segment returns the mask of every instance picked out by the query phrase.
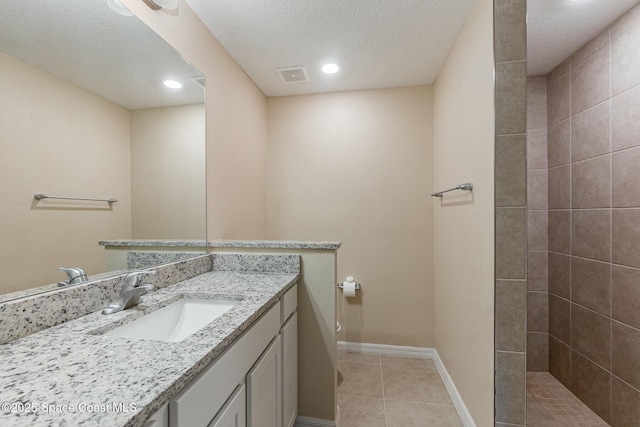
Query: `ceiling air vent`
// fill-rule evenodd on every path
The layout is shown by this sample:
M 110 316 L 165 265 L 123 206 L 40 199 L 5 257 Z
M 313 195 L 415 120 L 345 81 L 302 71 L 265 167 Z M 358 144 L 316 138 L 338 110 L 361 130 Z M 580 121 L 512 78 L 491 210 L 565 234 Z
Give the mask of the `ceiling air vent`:
M 285 83 L 293 83 L 308 82 L 309 80 L 306 70 L 304 66 L 299 66 L 295 67 L 282 68 L 276 69 L 281 79 Z

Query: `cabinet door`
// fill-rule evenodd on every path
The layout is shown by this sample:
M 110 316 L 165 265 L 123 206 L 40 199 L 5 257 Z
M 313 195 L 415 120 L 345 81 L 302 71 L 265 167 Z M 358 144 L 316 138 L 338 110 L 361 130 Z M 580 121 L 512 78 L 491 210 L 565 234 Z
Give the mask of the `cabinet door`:
M 281 356 L 281 340 L 279 335 L 271 344 L 251 370 L 247 376 L 247 425 L 250 427 L 281 427 L 281 369 L 282 365 Z
M 168 404 L 165 404 L 159 409 L 150 417 L 147 420 L 143 425 L 143 427 L 169 427 Z
M 297 374 L 297 314 L 295 311 L 281 329 L 282 349 L 282 414 L 283 423 L 281 427 L 293 427 L 297 414 L 297 385 L 298 381 Z
M 240 385 L 226 404 L 209 426 L 210 427 L 246 427 L 246 398 L 245 387 L 244 385 Z

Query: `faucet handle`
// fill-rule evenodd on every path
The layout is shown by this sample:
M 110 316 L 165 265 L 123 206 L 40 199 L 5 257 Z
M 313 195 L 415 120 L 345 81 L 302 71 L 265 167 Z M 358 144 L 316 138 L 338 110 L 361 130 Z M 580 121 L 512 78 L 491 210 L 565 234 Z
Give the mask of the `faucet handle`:
M 65 286 L 71 284 L 82 283 L 88 281 L 88 279 L 84 270 L 80 268 L 71 268 L 59 267 L 58 270 L 65 272 L 68 278 L 67 282 L 61 282 L 57 285 L 61 286 Z
M 145 275 L 151 275 L 156 274 L 156 271 L 135 271 L 127 274 L 124 279 L 124 283 L 122 289 L 122 293 L 130 290 L 137 287 L 139 284 L 139 277 Z

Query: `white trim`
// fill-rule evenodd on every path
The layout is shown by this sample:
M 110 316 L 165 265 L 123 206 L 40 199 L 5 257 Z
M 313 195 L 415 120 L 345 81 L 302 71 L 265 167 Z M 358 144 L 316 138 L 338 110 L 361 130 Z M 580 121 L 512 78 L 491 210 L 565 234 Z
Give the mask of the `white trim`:
M 460 417 L 465 427 L 476 427 L 476 425 L 472 418 L 457 389 L 444 364 L 436 350 L 434 348 L 434 362 L 446 387 Z
M 429 348 L 388 345 L 379 344 L 361 343 L 338 341 L 337 343 L 338 349 L 356 353 L 369 354 L 377 354 L 393 356 L 408 357 L 427 359 L 434 359 L 435 349 Z
M 293 427 L 336 427 L 336 423 L 333 421 L 308 417 L 301 416 L 297 416 L 296 421 Z
M 338 350 L 343 350 L 356 353 L 370 354 L 373 353 L 382 355 L 420 358 L 433 360 L 458 413 L 465 427 L 476 427 L 476 425 L 467 409 L 450 376 L 436 350 L 432 348 L 413 347 L 351 342 L 337 341 Z

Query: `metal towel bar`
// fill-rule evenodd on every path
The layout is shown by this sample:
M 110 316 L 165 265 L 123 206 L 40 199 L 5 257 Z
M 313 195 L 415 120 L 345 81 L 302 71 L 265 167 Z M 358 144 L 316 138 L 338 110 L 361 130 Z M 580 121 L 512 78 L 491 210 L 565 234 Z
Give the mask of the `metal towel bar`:
M 74 197 L 52 196 L 48 196 L 41 193 L 38 193 L 33 196 L 37 200 L 48 199 L 46 198 L 53 199 L 75 200 L 90 201 L 103 201 L 109 203 L 109 204 L 117 202 L 118 200 L 114 198 L 105 198 L 107 199 L 99 198 L 84 198 Z
M 474 183 L 471 182 L 467 183 L 463 183 L 456 186 L 452 188 L 431 194 L 432 197 L 438 197 L 442 198 L 444 193 L 445 193 L 456 190 L 472 191 L 473 189 L 473 184 Z

